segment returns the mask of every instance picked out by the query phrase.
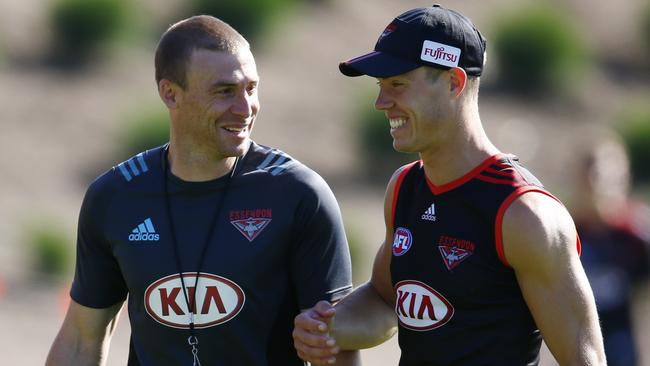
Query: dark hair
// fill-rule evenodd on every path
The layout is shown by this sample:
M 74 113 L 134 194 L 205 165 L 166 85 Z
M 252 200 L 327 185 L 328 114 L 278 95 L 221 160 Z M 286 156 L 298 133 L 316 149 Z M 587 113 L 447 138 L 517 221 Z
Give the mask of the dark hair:
M 244 37 L 228 24 L 214 17 L 206 15 L 199 15 L 182 20 L 171 26 L 162 36 L 158 44 L 155 55 L 155 73 L 156 83 L 163 79 L 167 79 L 177 84 L 186 89 L 186 66 L 193 51 L 199 49 L 228 52 L 234 54 L 242 47 L 249 48 L 249 44 Z

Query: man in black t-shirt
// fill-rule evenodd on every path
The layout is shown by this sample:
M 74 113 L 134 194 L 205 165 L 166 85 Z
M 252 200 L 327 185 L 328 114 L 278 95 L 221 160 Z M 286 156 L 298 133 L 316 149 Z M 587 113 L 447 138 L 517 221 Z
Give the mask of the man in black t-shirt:
M 129 365 L 157 366 L 166 365 L 303 365 L 292 346 L 291 333 L 293 317 L 319 300 L 335 302 L 351 290 L 351 265 L 339 207 L 330 189 L 320 176 L 282 151 L 256 144 L 249 138 L 259 109 L 257 69 L 246 39 L 225 23 L 211 16 L 196 16 L 172 25 L 161 38 L 156 53 L 156 79 L 160 96 L 169 110 L 171 122 L 170 143 L 125 160 L 95 180 L 86 193 L 79 218 L 76 269 L 68 312 L 48 356 L 47 365 L 95 365 L 104 362 L 117 317 L 127 297 L 131 333 Z

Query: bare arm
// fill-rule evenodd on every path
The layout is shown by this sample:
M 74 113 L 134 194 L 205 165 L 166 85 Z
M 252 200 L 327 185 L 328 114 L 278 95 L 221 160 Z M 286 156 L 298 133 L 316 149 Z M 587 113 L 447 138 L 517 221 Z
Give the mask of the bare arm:
M 385 202 L 386 236 L 376 255 L 370 281 L 357 288 L 354 292 L 341 300 L 334 308 L 334 317 L 329 327 L 331 336 L 339 347 L 345 350 L 370 348 L 380 344 L 391 338 L 397 330 L 397 319 L 394 312 L 395 298 L 390 275 L 390 263 L 392 252 L 392 226 L 390 222 L 392 195 L 390 189 Z
M 372 347 L 382 343 L 391 338 L 397 332 L 397 319 L 393 309 L 395 305 L 395 294 L 393 290 L 390 271 L 390 265 L 392 253 L 393 230 L 392 215 L 392 205 L 396 181 L 402 169 L 399 169 L 392 177 L 387 186 L 384 203 L 385 238 L 376 255 L 370 281 L 356 289 L 353 293 L 343 299 L 336 305 L 335 310 L 336 317 L 332 325 L 331 334 L 341 349 L 359 349 Z
M 117 324 L 118 315 L 122 307 L 122 302 L 108 308 L 96 309 L 83 306 L 71 300 L 64 322 L 52 345 L 47 358 L 46 366 L 69 365 L 101 365 L 105 364 L 111 337 Z
M 295 319 L 294 344 L 301 358 L 316 365 L 333 364 L 340 349 L 347 350 L 369 348 L 384 342 L 393 336 L 397 330 L 397 319 L 394 312 L 395 297 L 390 276 L 390 266 L 393 230 L 392 225 L 392 205 L 394 189 L 401 168 L 393 176 L 387 187 L 384 203 L 384 214 L 386 229 L 384 243 L 380 246 L 373 265 L 372 277 L 369 282 L 359 287 L 334 306 L 325 302 L 320 302 L 313 308 L 302 313 Z
M 535 192 L 524 194 L 512 203 L 505 213 L 503 223 L 503 242 L 506 259 L 514 270 L 525 300 L 544 339 L 550 350 L 560 365 L 606 365 L 603 343 L 593 294 L 579 259 L 576 247 L 577 243 L 577 234 L 572 220 L 565 208 L 551 197 Z
M 358 288 L 352 295 L 344 299 L 347 303 L 335 306 L 336 316 L 332 321 L 330 335 L 341 349 L 345 350 L 370 348 L 385 342 L 395 334 L 397 325 L 395 314 L 393 310 L 379 295 L 372 283 L 366 283 Z

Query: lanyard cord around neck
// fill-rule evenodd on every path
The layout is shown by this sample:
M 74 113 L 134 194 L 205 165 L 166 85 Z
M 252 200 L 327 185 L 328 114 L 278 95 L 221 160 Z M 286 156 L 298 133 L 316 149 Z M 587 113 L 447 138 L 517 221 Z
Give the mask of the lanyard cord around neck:
M 232 178 L 238 165 L 239 157 L 236 158 L 232 168 L 226 179 L 222 195 L 219 200 L 210 222 L 208 229 L 208 233 L 202 248 L 194 283 L 194 292 L 193 296 L 189 297 L 183 274 L 183 270 L 179 253 L 178 244 L 174 222 L 171 212 L 170 200 L 168 186 L 168 167 L 169 163 L 168 150 L 164 153 L 163 172 L 163 179 L 164 197 L 165 205 L 174 254 L 184 297 L 190 317 L 189 329 L 190 335 L 188 342 L 192 348 L 192 352 L 194 356 L 194 364 L 199 366 L 198 355 L 198 340 L 195 333 L 194 315 L 194 310 L 196 306 L 196 298 L 198 287 L 199 278 L 202 271 L 204 260 L 210 243 L 214 234 L 217 223 L 217 219 L 220 214 L 229 189 Z

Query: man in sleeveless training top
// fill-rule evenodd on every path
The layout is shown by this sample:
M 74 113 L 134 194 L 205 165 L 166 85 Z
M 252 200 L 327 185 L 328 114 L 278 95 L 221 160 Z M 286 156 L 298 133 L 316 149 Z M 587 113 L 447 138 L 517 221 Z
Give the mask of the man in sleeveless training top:
M 257 68 L 247 40 L 227 24 L 211 16 L 195 16 L 174 24 L 161 37 L 155 56 L 157 90 L 170 115 L 170 143 L 144 152 L 124 161 L 95 180 L 86 193 L 79 219 L 76 271 L 70 294 L 72 299 L 65 320 L 50 350 L 46 365 L 104 365 L 117 317 L 128 294 L 128 316 L 132 328 L 128 366 L 231 365 L 270 366 L 304 365 L 292 344 L 291 332 L 294 317 L 320 300 L 337 301 L 351 290 L 351 264 L 338 204 L 323 178 L 282 151 L 256 144 L 249 138 L 259 110 Z
M 481 124 L 478 108 L 479 83 L 484 64 L 486 42 L 470 20 L 457 12 L 435 5 L 429 8 L 413 9 L 398 16 L 385 28 L 372 52 L 339 64 L 340 71 L 347 76 L 370 75 L 378 80 L 379 93 L 374 106 L 388 118 L 395 150 L 419 154 L 421 159 L 398 169 L 391 178 L 386 191 L 384 207 L 386 237 L 376 256 L 371 279 L 333 307 L 324 301 L 298 316 L 295 322 L 294 343 L 301 357 L 316 364 L 348 364 L 337 357 L 339 351 L 371 347 L 391 337 L 397 327 L 401 352 L 400 366 L 491 365 L 538 365 L 542 337 L 560 365 L 605 365 L 602 338 L 592 292 L 579 259 L 580 245 L 573 222 L 567 211 L 514 156 L 500 152 L 488 139 Z

